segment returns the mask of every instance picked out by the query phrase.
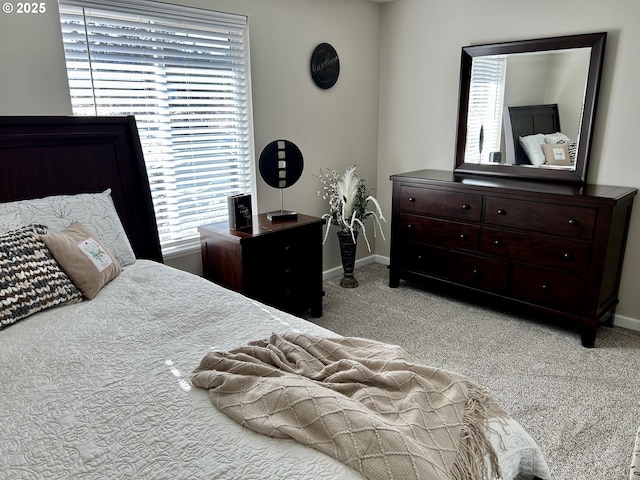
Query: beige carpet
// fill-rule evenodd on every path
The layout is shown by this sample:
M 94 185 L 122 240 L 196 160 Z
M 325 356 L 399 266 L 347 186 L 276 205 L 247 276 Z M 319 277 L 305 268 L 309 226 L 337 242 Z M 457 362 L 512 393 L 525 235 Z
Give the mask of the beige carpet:
M 615 327 L 599 329 L 595 349 L 582 348 L 578 332 L 538 320 L 524 318 L 506 309 L 499 311 L 449 295 L 402 281 L 397 289 L 389 289 L 387 267 L 380 264 L 371 264 L 355 270 L 360 287 L 353 289 L 340 288 L 338 278 L 326 281 L 322 318 L 309 320 L 345 336 L 359 336 L 401 345 L 419 361 L 463 374 L 490 388 L 505 409 L 528 430 L 540 445 L 556 480 L 616 480 L 629 478 L 629 470 L 635 438 L 640 422 L 640 332 Z

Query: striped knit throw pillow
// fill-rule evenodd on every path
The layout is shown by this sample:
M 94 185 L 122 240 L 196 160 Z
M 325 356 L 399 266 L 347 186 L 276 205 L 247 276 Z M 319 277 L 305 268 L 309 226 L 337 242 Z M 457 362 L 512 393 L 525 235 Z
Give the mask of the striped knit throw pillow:
M 34 313 L 54 306 L 82 301 L 82 295 L 51 255 L 44 242 L 40 239 L 40 235 L 47 233 L 47 228 L 41 225 L 30 225 L 1 235 L 0 237 L 0 329 L 10 325 Z

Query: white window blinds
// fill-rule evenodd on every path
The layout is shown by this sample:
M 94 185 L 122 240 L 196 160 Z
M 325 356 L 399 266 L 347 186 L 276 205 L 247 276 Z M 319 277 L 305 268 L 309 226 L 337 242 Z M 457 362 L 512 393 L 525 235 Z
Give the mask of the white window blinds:
M 135 115 L 144 152 L 163 252 L 167 254 L 197 241 L 197 225 L 227 219 L 227 196 L 255 191 L 247 22 L 245 17 L 138 0 L 134 2 L 63 0 L 59 6 L 73 111 L 75 115 Z
M 477 57 L 473 59 L 471 77 L 471 84 L 469 94 L 467 126 L 467 135 L 465 151 L 465 161 L 471 163 L 489 162 L 489 154 L 494 151 L 500 151 L 503 101 L 505 82 L 506 60 L 502 55 L 492 57 Z

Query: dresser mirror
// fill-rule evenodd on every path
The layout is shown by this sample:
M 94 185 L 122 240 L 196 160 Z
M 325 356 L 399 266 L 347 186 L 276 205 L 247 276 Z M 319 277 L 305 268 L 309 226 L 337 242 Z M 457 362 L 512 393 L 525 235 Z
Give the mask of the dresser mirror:
M 584 183 L 586 179 L 606 38 L 606 32 L 462 47 L 458 120 L 455 173 L 473 173 L 510 177 Z

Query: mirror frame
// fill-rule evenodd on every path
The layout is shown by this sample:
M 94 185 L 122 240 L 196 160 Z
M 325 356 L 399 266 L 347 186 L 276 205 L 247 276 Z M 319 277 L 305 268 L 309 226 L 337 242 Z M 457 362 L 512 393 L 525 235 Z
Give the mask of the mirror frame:
M 461 61 L 455 169 L 455 173 L 470 173 L 509 177 L 585 183 L 586 181 L 600 82 L 603 66 L 604 52 L 607 32 L 594 33 L 480 45 L 463 47 Z M 579 48 L 591 47 L 591 52 L 584 99 L 584 105 L 576 155 L 576 170 L 558 170 L 539 168 L 524 168 L 513 165 L 476 164 L 465 162 L 465 148 L 466 142 L 468 105 L 472 62 L 475 57 L 493 55 L 537 52 Z

